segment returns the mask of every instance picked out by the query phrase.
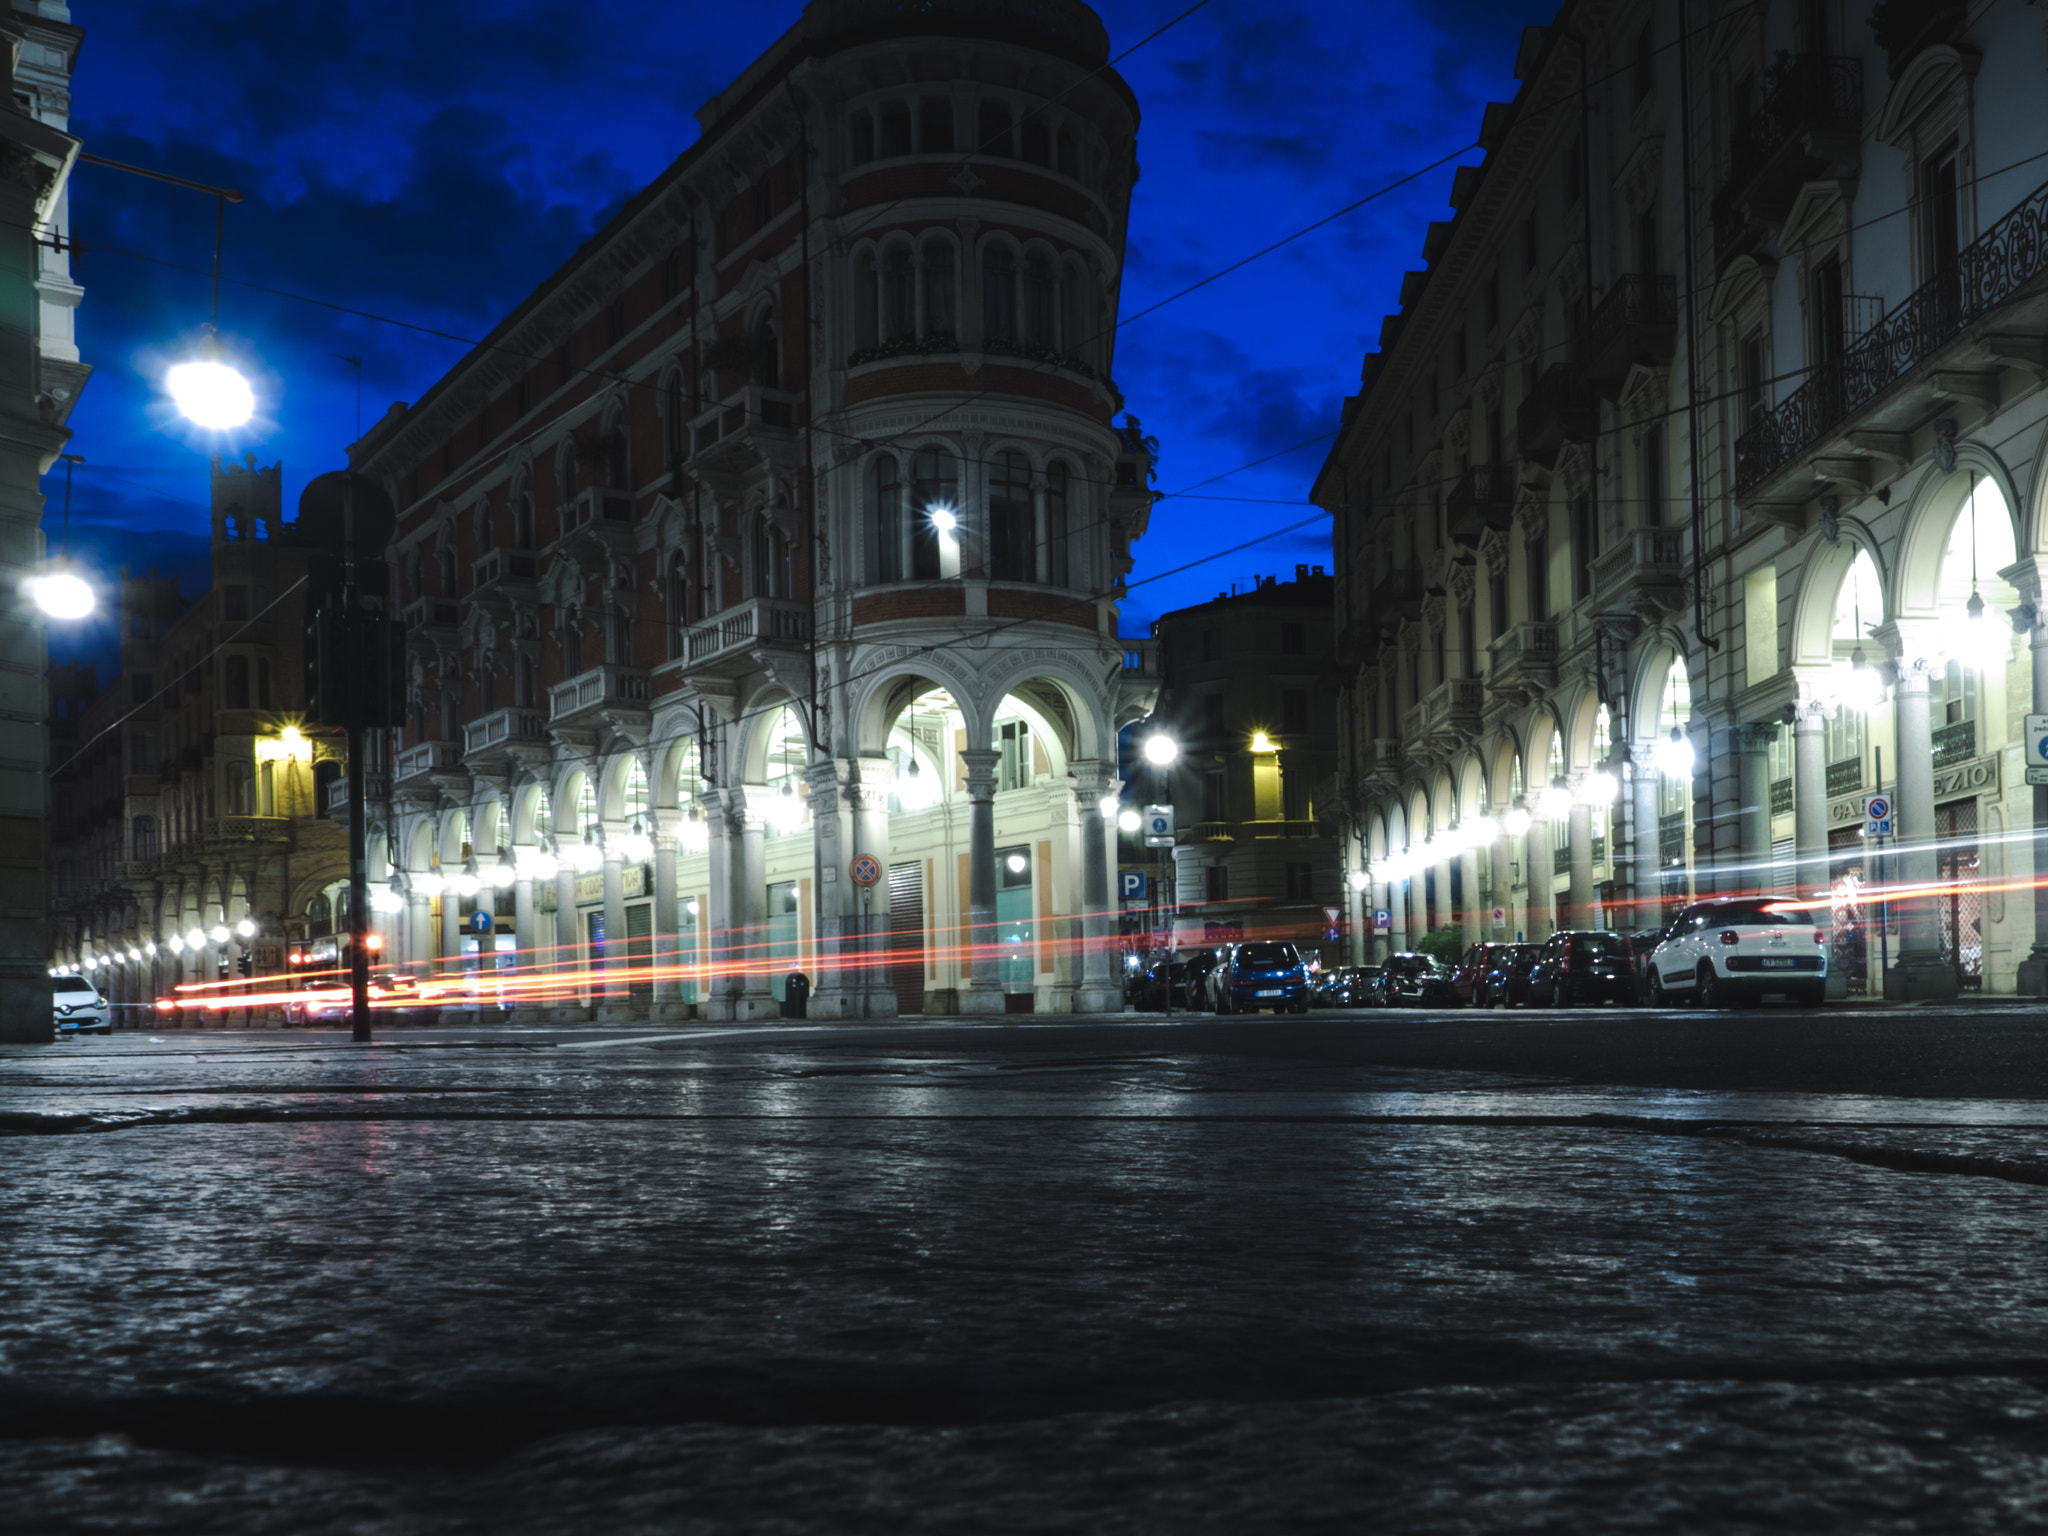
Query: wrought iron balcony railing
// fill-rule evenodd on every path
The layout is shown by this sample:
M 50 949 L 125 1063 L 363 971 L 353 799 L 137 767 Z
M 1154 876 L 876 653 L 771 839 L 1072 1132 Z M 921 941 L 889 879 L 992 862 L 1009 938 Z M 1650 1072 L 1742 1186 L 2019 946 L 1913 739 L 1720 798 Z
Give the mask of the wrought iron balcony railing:
M 1964 720 L 1936 728 L 1932 733 L 1933 751 L 1933 766 L 1938 770 L 1965 762 L 1976 755 L 1976 721 Z
M 1864 784 L 1864 764 L 1859 756 L 1832 763 L 1827 766 L 1827 792 L 1830 797 L 1852 793 L 1861 789 Z
M 1808 155 L 1812 134 L 1833 131 L 1853 132 L 1860 128 L 1863 112 L 1862 60 L 1856 58 L 1803 54 L 1784 59 L 1773 72 L 1768 92 L 1753 114 L 1731 134 L 1727 188 L 1735 197 L 1749 196 L 1754 213 L 1757 183 L 1790 176 Z
M 1828 362 L 1736 442 L 1736 495 L 1742 500 L 1783 468 L 1879 401 L 1946 346 L 2048 273 L 2048 183 L 2042 184 L 1959 255 L 1955 267 L 1935 275 L 1890 312 L 1870 332 Z

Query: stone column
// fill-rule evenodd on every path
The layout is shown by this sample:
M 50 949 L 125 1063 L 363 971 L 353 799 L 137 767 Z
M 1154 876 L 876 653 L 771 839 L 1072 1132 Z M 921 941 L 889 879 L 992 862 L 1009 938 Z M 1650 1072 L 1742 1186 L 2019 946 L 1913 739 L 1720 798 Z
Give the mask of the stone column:
M 1793 755 L 1795 847 L 1798 864 L 1797 886 L 1800 897 L 1809 898 L 1826 893 L 1830 887 L 1827 806 L 1827 770 L 1824 728 L 1832 709 L 1810 699 L 1799 704 L 1793 727 Z
M 455 890 L 452 877 L 443 892 L 441 950 L 444 968 L 452 971 L 462 969 L 462 932 L 460 906 L 462 900 Z
M 587 984 L 579 974 L 584 970 L 583 938 L 576 898 L 576 870 L 565 859 L 558 863 L 556 925 L 554 960 L 556 972 L 565 978 L 565 984 L 554 993 L 553 999 L 558 1009 L 578 1008 L 588 997 Z
M 858 969 L 855 977 L 860 1017 L 892 1018 L 897 1016 L 896 996 L 888 964 L 889 894 L 887 878 L 891 849 L 891 832 L 888 800 L 894 772 L 886 757 L 879 754 L 860 758 L 857 781 L 850 786 L 844 803 L 852 839 L 851 850 L 842 845 L 843 863 L 849 865 L 853 854 L 864 853 L 878 860 L 883 877 L 863 895 L 856 895 L 860 940 Z M 850 869 L 840 871 L 842 888 L 851 886 Z
M 1049 530 L 1046 476 L 1041 472 L 1032 476 L 1035 580 L 1040 584 L 1047 584 L 1050 580 Z
M 629 1002 L 629 972 L 623 892 L 623 856 L 619 849 L 627 831 L 623 822 L 611 822 L 603 827 L 602 897 L 605 938 L 602 991 L 597 994 L 606 1005 L 623 1010 Z
M 650 811 L 654 849 L 653 934 L 652 1019 L 679 1019 L 683 1017 L 681 1001 L 681 957 L 679 949 L 678 835 L 683 814 L 675 808 L 660 808 Z
M 1770 894 L 1774 884 L 1771 843 L 1770 779 L 1768 752 L 1776 733 L 1776 725 L 1740 721 L 1728 727 L 1727 744 L 1734 761 L 1737 795 L 1738 857 L 1741 869 L 1731 888 L 1722 887 L 1729 894 Z
M 534 973 L 541 969 L 541 957 L 537 950 L 537 926 L 534 881 L 532 876 L 521 874 L 514 881 L 514 924 L 518 949 L 514 958 L 515 970 L 520 979 L 517 994 L 522 1005 L 530 995 L 529 984 Z
M 1661 776 L 1656 763 L 1654 742 L 1643 742 L 1630 748 L 1631 775 L 1628 788 L 1632 834 L 1631 861 L 1632 902 L 1630 928 L 1645 929 L 1661 926 L 1664 862 L 1660 844 L 1661 829 L 1660 796 Z
M 1095 762 L 1076 761 L 1070 764 L 1079 819 L 1082 867 L 1079 873 L 1080 915 L 1077 926 L 1080 950 L 1072 1008 L 1077 1013 L 1117 1011 L 1121 1006 L 1121 990 L 1113 968 L 1114 927 L 1101 801 L 1116 782 L 1113 766 Z M 1041 871 L 1041 878 L 1049 878 L 1050 871 Z
M 738 844 L 724 795 L 711 788 L 706 795 L 707 871 L 705 910 L 699 914 L 709 958 L 703 991 L 705 1017 L 726 1020 L 734 1018 L 734 997 L 740 971 L 741 916 L 733 907 Z
M 1540 942 L 1548 938 L 1554 927 L 1554 858 L 1552 825 L 1548 820 L 1533 819 L 1526 840 L 1527 934 L 1529 942 Z
M 1913 657 L 1900 662 L 1895 698 L 1895 724 L 1898 758 L 1893 798 L 1897 839 L 1886 857 L 1888 885 L 1933 883 L 1936 870 L 1932 735 L 1929 700 L 1929 679 L 1935 662 Z M 1892 912 L 1901 932 L 1895 962 L 1885 981 L 1885 997 L 1912 1000 L 1953 998 L 1958 991 L 1954 967 L 1941 958 L 1937 910 L 1931 898 L 1920 897 L 1893 904 Z
M 961 996 L 962 1011 L 969 1014 L 1000 1014 L 1006 1009 L 997 970 L 995 919 L 996 878 L 994 844 L 993 800 L 998 752 L 990 748 L 967 748 L 959 754 L 967 769 L 966 786 L 969 799 L 969 843 L 970 979 Z
M 1387 908 L 1390 914 L 1389 953 L 1398 953 L 1408 950 L 1408 895 L 1412 879 L 1387 882 Z
M 762 808 L 772 792 L 763 783 L 727 789 L 728 835 L 732 842 L 730 862 L 730 908 L 736 920 L 740 952 L 735 974 L 729 982 L 735 1020 L 758 1020 L 779 1017 L 779 1008 L 769 987 L 767 895 L 765 877 L 765 821 Z
M 2033 785 L 2030 790 L 2033 822 L 2031 876 L 2033 887 L 2033 941 L 2028 955 L 2017 967 L 2016 992 L 2022 996 L 2048 997 L 2048 785 Z M 2044 613 L 2039 572 L 2031 556 L 1998 573 L 2020 592 L 2023 605 L 2011 611 L 2016 627 L 2027 633 L 2032 665 L 2031 711 L 2048 714 L 2048 613 Z
M 1567 867 L 1569 885 L 1567 910 L 1559 914 L 1558 926 L 1571 929 L 1586 929 L 1592 926 L 1593 894 L 1591 832 L 1592 806 L 1575 800 L 1567 815 L 1568 840 Z

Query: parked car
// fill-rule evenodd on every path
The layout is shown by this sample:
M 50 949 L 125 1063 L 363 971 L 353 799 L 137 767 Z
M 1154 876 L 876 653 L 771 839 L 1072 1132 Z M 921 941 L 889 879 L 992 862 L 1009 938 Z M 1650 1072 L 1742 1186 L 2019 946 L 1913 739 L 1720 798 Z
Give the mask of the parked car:
M 1480 980 L 1478 988 L 1478 1004 L 1482 1007 L 1525 1005 L 1529 1003 L 1529 982 L 1531 972 L 1543 953 L 1543 945 L 1526 943 L 1499 946 L 1490 967 Z
M 1229 945 L 1208 975 L 1210 1006 L 1219 1014 L 1254 1012 L 1270 1007 L 1276 1012 L 1306 1013 L 1310 1003 L 1307 967 L 1291 941 L 1256 941 Z
M 1171 955 L 1158 954 L 1139 972 L 1131 987 L 1132 1005 L 1140 1011 L 1162 1012 L 1167 1008 L 1169 988 L 1173 1008 L 1195 1011 L 1207 1006 L 1206 981 L 1208 972 L 1216 962 L 1215 951 L 1205 949 Z
M 1387 1007 L 1408 1006 L 1456 1006 L 1457 998 L 1451 987 L 1450 973 L 1429 956 L 1414 952 L 1401 952 L 1389 956 L 1374 987 L 1375 1005 Z
M 1480 997 L 1481 983 L 1504 955 L 1515 950 L 1518 946 L 1502 942 L 1490 942 L 1470 946 L 1451 973 L 1451 984 L 1460 1004 L 1487 1006 Z
M 1604 1002 L 1633 1003 L 1638 995 L 1629 942 L 1621 933 L 1602 930 L 1564 930 L 1550 936 L 1529 974 L 1528 988 L 1530 1004 L 1564 1007 L 1595 1005 Z
M 1781 994 L 1806 1007 L 1819 1006 L 1826 996 L 1827 934 L 1810 905 L 1765 898 L 1727 898 L 1697 903 L 1678 913 L 1650 958 L 1649 999 L 1656 1004 L 1680 1002 L 1712 1008 L 1753 1002 L 1768 994 Z
M 1370 1006 L 1369 995 L 1372 981 L 1380 972 L 1377 966 L 1338 967 L 1324 974 L 1312 988 L 1311 999 L 1314 1005 L 1322 1007 L 1357 1007 Z
M 299 989 L 283 1007 L 286 1023 L 311 1023 L 352 1017 L 354 992 L 346 977 L 328 975 Z M 388 971 L 371 974 L 369 990 L 372 1006 L 381 1010 L 395 1008 L 408 1009 L 426 1004 L 430 998 L 439 998 L 446 987 L 422 987 L 418 979 L 407 973 Z
M 62 975 L 53 979 L 54 1022 L 58 1034 L 111 1034 L 111 1007 L 90 980 L 78 975 Z

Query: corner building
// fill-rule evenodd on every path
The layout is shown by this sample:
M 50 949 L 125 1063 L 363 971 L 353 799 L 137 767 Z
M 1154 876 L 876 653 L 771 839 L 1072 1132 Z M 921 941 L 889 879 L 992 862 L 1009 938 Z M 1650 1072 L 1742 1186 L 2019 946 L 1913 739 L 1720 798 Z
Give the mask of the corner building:
M 1138 113 L 1086 6 L 814 0 L 791 30 L 699 114 L 703 136 L 416 404 L 396 407 L 350 453 L 401 509 L 391 556 L 412 652 L 411 719 L 373 773 L 371 859 L 389 952 L 416 970 L 467 968 L 537 1017 L 771 1016 L 793 969 L 811 980 L 811 1017 L 1109 1008 L 1117 1002 L 1109 922 L 1117 727 L 1146 704 L 1117 636 L 1117 594 L 1150 508 L 1146 452 L 1135 430 L 1116 428 L 1111 358 Z
M 1450 219 L 1431 226 L 1317 486 L 1336 519 L 1347 864 L 1378 953 L 1461 916 L 1470 936 L 1540 938 L 1556 927 L 1650 928 L 1693 896 L 1756 891 L 1830 900 L 1831 986 L 1906 999 L 2048 989 L 2048 908 L 2038 905 L 2047 788 L 2030 785 L 2024 716 L 2048 710 L 2042 446 L 2048 427 L 2048 185 L 2042 182 L 2048 47 L 2039 9 L 2026 3 L 1690 6 L 1576 0 L 1522 37 L 1516 98 L 1484 112 L 1484 164 L 1457 171 Z M 1882 789 L 1896 812 L 1893 838 L 1865 839 L 1865 797 Z M 1880 882 L 1916 893 L 1881 910 L 1868 893 Z

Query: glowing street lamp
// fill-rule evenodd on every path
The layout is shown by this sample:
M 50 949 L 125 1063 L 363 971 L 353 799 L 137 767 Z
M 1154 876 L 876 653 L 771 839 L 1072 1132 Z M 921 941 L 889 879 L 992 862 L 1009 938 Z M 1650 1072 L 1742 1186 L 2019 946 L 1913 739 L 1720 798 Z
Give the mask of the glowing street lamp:
M 23 585 L 28 596 L 47 617 L 69 622 L 83 619 L 92 613 L 96 605 L 96 597 L 90 584 L 78 574 L 68 554 L 68 531 L 73 470 L 78 463 L 84 462 L 81 456 L 65 453 L 66 480 L 62 531 L 58 556 L 47 563 L 41 573 L 26 580 Z
M 197 358 L 169 368 L 164 382 L 180 414 L 197 426 L 214 431 L 232 430 L 247 423 L 255 412 L 255 393 L 246 379 L 222 357 L 217 339 L 209 337 Z
M 1178 744 L 1169 736 L 1156 732 L 1144 742 L 1143 752 L 1147 762 L 1155 768 L 1164 769 L 1169 767 L 1176 761 L 1179 754 Z

